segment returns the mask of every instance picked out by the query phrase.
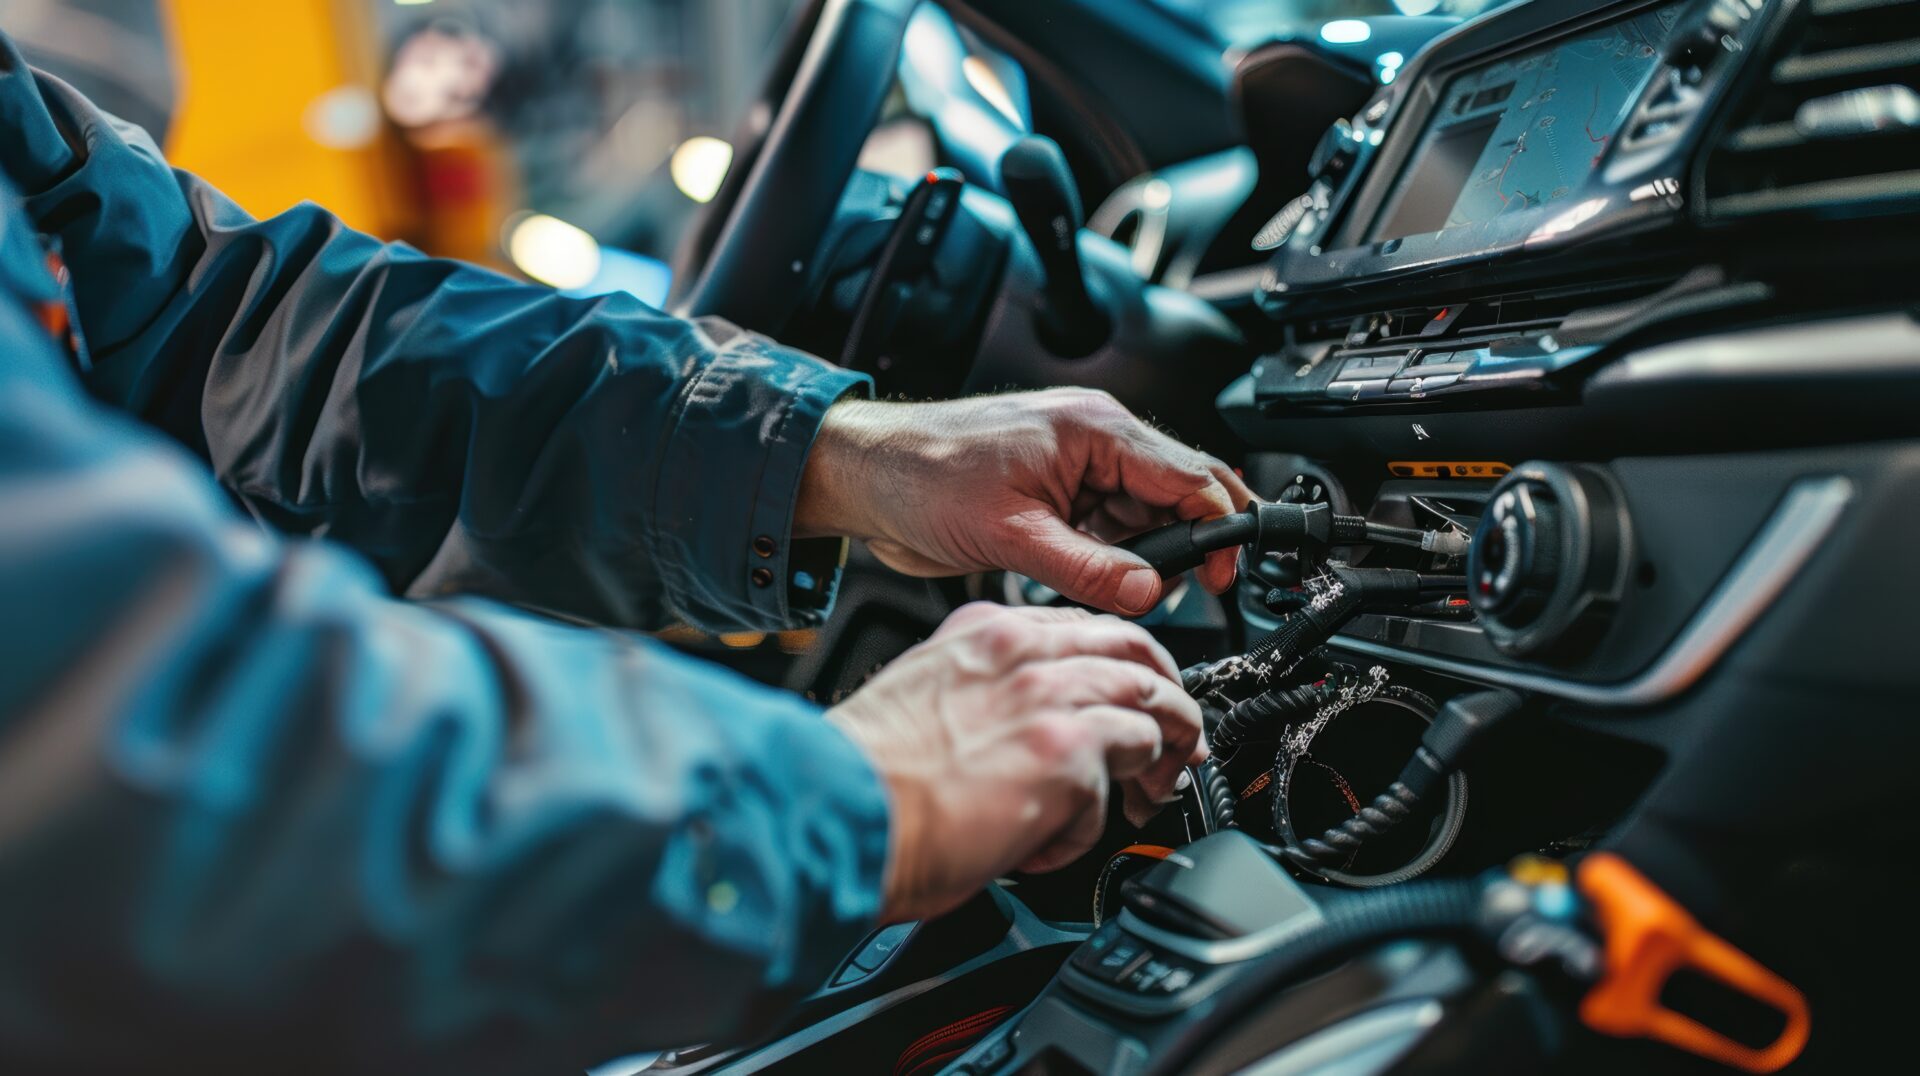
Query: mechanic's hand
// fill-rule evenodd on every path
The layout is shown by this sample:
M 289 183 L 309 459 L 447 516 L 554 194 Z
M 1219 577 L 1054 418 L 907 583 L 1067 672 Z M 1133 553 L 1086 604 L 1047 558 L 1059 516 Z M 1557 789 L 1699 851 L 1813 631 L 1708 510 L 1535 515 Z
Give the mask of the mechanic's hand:
M 861 746 L 890 789 L 892 822 L 883 919 L 897 921 L 929 917 L 949 910 L 1009 869 L 1051 870 L 1069 863 L 1094 845 L 1104 825 L 1109 777 L 1130 781 L 1148 802 L 1174 799 L 1186 766 L 1206 759 L 1199 707 L 1181 689 L 1173 660 L 1144 630 L 1117 619 L 1063 609 L 1016 609 L 976 602 L 953 613 L 934 635 L 896 660 L 826 716 Z
M 1139 558 L 1107 544 L 1178 519 L 1210 518 L 1236 511 L 1253 498 L 1245 485 L 1226 465 L 1147 426 L 1106 393 L 1077 388 L 924 403 L 843 401 L 829 410 L 806 466 L 795 518 L 795 536 L 844 535 L 865 539 L 883 563 L 918 577 L 997 569 L 1018 571 L 1078 602 L 1135 616 L 1151 610 L 1162 598 L 1163 580 Z M 1218 594 L 1233 582 L 1236 550 L 1213 552 L 1197 574 L 1204 586 Z

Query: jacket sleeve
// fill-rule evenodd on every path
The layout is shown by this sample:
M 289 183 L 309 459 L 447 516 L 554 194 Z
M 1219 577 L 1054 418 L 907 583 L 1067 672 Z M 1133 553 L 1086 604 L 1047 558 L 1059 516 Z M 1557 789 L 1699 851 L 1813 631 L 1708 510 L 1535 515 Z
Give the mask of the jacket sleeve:
M 562 1072 L 634 1049 L 744 1034 L 825 976 L 876 916 L 888 827 L 883 791 L 858 751 L 807 704 L 628 634 L 558 625 L 479 600 L 395 601 L 363 559 L 328 542 L 278 537 L 237 514 L 193 458 L 165 439 L 87 399 L 72 372 L 16 303 L 0 304 L 0 876 L 0 1072 Z
M 220 483 L 256 517 L 285 532 L 329 537 L 360 550 L 394 589 L 414 598 L 472 592 L 599 623 L 652 628 L 676 618 L 709 629 L 772 630 L 814 622 L 831 599 L 842 543 L 790 540 L 792 510 L 804 461 L 826 408 L 866 379 L 718 322 L 675 319 L 624 295 L 581 300 L 359 234 L 310 204 L 259 222 L 195 176 L 169 169 L 145 134 L 102 113 L 59 80 L 27 68 L 11 43 L 0 37 L 0 162 L 21 192 L 34 227 L 54 238 L 71 274 L 75 320 L 86 347 L 82 374 L 91 393 L 163 429 L 210 463 Z

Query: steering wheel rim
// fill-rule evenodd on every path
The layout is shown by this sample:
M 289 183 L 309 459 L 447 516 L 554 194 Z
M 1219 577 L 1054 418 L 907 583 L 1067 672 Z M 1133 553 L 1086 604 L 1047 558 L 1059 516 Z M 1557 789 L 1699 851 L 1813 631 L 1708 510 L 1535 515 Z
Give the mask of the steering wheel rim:
M 776 83 L 790 66 L 793 73 L 772 119 L 736 185 L 731 176 L 682 250 L 679 278 L 691 280 L 672 308 L 682 316 L 715 316 L 763 333 L 777 333 L 797 310 L 814 257 L 892 83 L 910 15 L 921 0 L 821 0 L 809 34 L 795 34 L 775 67 L 769 83 Z M 761 105 L 770 106 L 779 87 L 770 84 Z

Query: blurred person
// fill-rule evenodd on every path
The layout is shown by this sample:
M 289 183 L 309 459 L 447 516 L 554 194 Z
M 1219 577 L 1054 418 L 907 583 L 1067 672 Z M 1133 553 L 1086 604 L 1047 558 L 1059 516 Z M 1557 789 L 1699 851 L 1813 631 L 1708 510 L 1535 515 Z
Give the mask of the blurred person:
M 966 607 L 825 718 L 815 706 L 629 633 L 557 622 L 766 631 L 819 622 L 830 606 L 846 537 L 863 538 L 886 564 L 918 576 L 1011 568 L 1105 610 L 1146 612 L 1163 588 L 1144 563 L 1101 540 L 1161 522 L 1224 513 L 1249 494 L 1229 469 L 1143 425 L 1101 393 L 1058 391 L 930 404 L 867 403 L 865 379 L 730 326 L 672 318 L 622 295 L 582 301 L 355 233 L 310 204 L 259 222 L 192 175 L 170 171 L 151 142 L 0 42 L 0 337 L 0 913 L 0 1067 L 8 1071 L 553 1071 L 639 1048 L 748 1036 L 817 984 L 873 924 L 941 914 L 1008 869 L 1056 867 L 1086 850 L 1101 830 L 1109 778 L 1124 779 L 1131 814 L 1148 814 L 1205 753 L 1198 713 L 1166 652 L 1134 624 L 1075 612 Z M 1214 591 L 1232 583 L 1231 551 L 1200 570 Z

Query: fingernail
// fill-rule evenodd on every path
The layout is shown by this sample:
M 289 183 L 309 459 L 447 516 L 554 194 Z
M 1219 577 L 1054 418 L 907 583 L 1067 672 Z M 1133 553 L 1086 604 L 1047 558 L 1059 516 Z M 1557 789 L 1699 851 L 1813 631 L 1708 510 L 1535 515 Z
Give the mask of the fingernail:
M 1117 603 L 1121 609 L 1134 614 L 1142 614 L 1152 609 L 1152 599 L 1158 584 L 1158 574 L 1148 568 L 1131 569 L 1124 577 L 1117 595 Z
M 1179 773 L 1174 785 L 1175 792 L 1183 791 L 1190 787 L 1192 783 L 1192 778 L 1190 772 L 1183 768 Z

